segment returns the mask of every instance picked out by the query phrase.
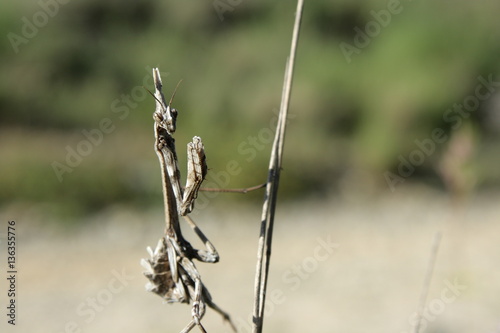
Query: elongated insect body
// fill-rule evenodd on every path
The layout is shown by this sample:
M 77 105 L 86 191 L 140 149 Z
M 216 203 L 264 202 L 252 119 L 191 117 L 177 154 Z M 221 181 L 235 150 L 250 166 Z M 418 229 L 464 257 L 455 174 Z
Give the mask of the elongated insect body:
M 219 256 L 215 248 L 194 222 L 188 215 L 193 209 L 195 200 L 201 185 L 207 173 L 207 167 L 204 148 L 201 138 L 196 136 L 187 146 L 188 165 L 185 192 L 180 184 L 180 175 L 175 147 L 175 140 L 172 135 L 175 131 L 178 112 L 171 105 L 175 92 L 167 106 L 162 90 L 162 83 L 159 71 L 156 67 L 153 71 L 155 91 L 153 95 L 156 101 L 156 108 L 153 114 L 154 123 L 155 143 L 154 148 L 160 162 L 165 213 L 165 233 L 160 239 L 154 251 L 148 248 L 150 258 L 141 260 L 141 264 L 145 269 L 144 274 L 149 281 L 146 285 L 146 290 L 155 293 L 167 302 L 191 303 L 191 311 L 192 319 L 180 333 L 187 333 L 197 326 L 202 332 L 206 332 L 201 322 L 205 312 L 206 305 L 218 312 L 231 326 L 234 331 L 237 331 L 228 314 L 218 307 L 212 300 L 209 292 L 202 282 L 201 277 L 194 263 L 193 258 L 203 262 L 215 263 L 219 260 Z M 181 233 L 179 215 L 183 216 L 188 224 L 205 245 L 206 250 L 194 249 Z

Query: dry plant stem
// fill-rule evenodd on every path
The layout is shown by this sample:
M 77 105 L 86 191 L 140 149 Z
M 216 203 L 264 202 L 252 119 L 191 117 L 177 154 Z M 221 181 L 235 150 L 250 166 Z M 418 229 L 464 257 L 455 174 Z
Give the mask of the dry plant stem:
M 439 248 L 440 243 L 442 236 L 441 232 L 436 232 L 433 242 L 426 273 L 420 297 L 417 314 L 417 322 L 414 328 L 413 333 L 418 333 L 420 329 L 420 325 L 423 311 L 425 306 L 430 285 L 433 274 L 436 259 Z
M 263 183 L 252 187 L 244 188 L 229 189 L 213 188 L 199 188 L 199 191 L 212 192 L 217 192 L 236 193 L 240 193 L 245 194 L 251 191 L 252 191 L 266 187 L 267 183 Z
M 252 333 L 261 333 L 263 326 L 263 319 L 265 304 L 265 299 L 270 261 L 274 220 L 274 216 L 276 205 L 283 151 L 287 116 L 289 104 L 293 74 L 293 70 L 302 14 L 303 4 L 303 0 L 298 0 L 293 32 L 290 55 L 286 65 L 284 83 L 278 123 L 272 149 L 265 195 L 261 220 L 261 226 L 258 247 L 254 294 L 253 324 Z

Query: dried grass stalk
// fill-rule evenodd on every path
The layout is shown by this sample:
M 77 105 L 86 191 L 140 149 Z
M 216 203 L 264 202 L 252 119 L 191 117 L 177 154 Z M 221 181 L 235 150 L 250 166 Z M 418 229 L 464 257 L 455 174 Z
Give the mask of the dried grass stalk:
M 276 206 L 283 152 L 286 125 L 293 75 L 293 70 L 301 20 L 303 5 L 303 0 L 298 0 L 294 26 L 291 46 L 290 55 L 287 61 L 281 102 L 278 122 L 271 154 L 267 181 L 262 213 L 260 234 L 258 244 L 257 263 L 255 280 L 254 295 L 253 324 L 252 332 L 256 333 L 261 333 L 263 326 L 263 319 L 265 304 L 265 299 L 270 262 L 274 221 L 274 217 Z

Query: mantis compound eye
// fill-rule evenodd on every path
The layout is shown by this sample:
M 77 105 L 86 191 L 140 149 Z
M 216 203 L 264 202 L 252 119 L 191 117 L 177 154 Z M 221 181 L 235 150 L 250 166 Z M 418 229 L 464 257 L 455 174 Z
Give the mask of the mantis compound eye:
M 168 116 L 169 114 L 169 116 L 166 122 L 168 130 L 172 133 L 175 132 L 176 126 L 176 122 L 177 114 L 178 114 L 177 110 L 173 108 L 169 108 Z
M 178 113 L 177 109 L 173 108 L 171 108 L 170 111 L 172 122 L 175 127 L 176 121 L 176 120 Z

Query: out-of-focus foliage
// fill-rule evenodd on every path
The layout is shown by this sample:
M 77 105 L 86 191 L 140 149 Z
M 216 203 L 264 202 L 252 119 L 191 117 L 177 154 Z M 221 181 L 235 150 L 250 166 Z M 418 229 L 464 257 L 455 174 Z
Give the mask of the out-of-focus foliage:
M 279 105 L 284 68 L 289 48 L 295 3 L 285 1 L 134 1 L 74 1 L 60 5 L 56 0 L 5 2 L 0 13 L 0 29 L 3 39 L 0 49 L 0 154 L 2 169 L 0 176 L 0 202 L 50 203 L 52 208 L 68 214 L 85 213 L 117 203 L 148 205 L 161 202 L 159 167 L 153 149 L 152 114 L 154 101 L 141 86 L 151 89 L 151 67 L 160 67 L 167 95 L 183 79 L 174 101 L 179 111 L 177 140 L 181 171 L 185 171 L 185 144 L 194 135 L 200 135 L 205 143 L 210 170 L 207 184 L 224 187 L 250 186 L 264 181 L 276 112 Z M 431 138 L 433 130 L 441 128 L 449 139 L 460 131 L 462 123 L 470 123 L 472 152 L 465 166 L 479 187 L 498 186 L 500 109 L 498 89 L 458 123 L 445 120 L 446 111 L 475 93 L 479 77 L 499 79 L 500 32 L 499 3 L 495 1 L 404 1 L 368 41 L 347 59 L 340 45 L 356 46 L 359 32 L 376 22 L 376 16 L 397 1 L 349 1 L 315 0 L 306 2 L 297 60 L 285 153 L 282 198 L 331 192 L 348 193 L 373 193 L 390 189 L 384 176 L 388 171 L 397 175 L 401 161 L 420 148 L 414 142 Z M 444 186 L 437 167 L 447 150 L 448 140 L 436 146 L 404 181 Z M 53 162 L 68 166 L 68 149 L 85 152 L 81 159 L 73 157 L 75 166 L 57 178 Z M 25 39 L 26 21 L 42 23 L 33 36 L 13 46 L 12 33 Z M 94 137 L 94 145 L 82 131 Z M 260 198 L 261 193 L 250 196 Z

